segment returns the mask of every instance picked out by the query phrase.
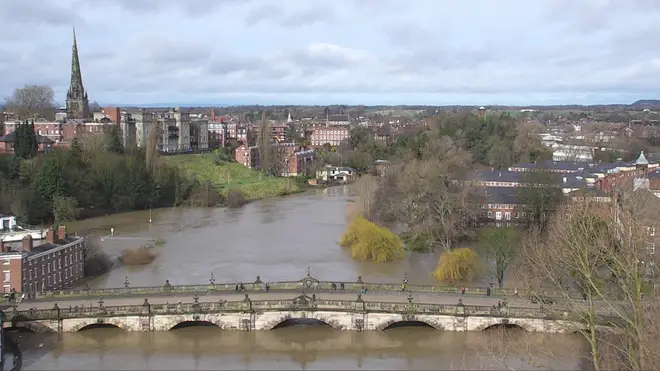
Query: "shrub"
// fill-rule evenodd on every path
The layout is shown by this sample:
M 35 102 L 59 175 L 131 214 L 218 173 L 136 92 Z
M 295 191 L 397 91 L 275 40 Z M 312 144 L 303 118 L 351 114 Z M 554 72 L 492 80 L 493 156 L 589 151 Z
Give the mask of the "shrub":
M 106 253 L 101 250 L 96 243 L 96 242 L 88 238 L 85 242 L 85 251 L 84 249 L 85 257 L 84 268 L 86 276 L 99 276 L 106 273 L 111 270 L 114 264 L 112 258 Z
M 120 259 L 123 264 L 128 265 L 145 265 L 151 263 L 156 257 L 158 255 L 149 248 L 145 247 L 141 247 L 133 249 L 126 249 L 122 251 Z
M 237 190 L 229 190 L 227 194 L 225 202 L 227 206 L 228 207 L 233 208 L 237 208 L 242 206 L 246 204 L 247 202 L 246 198 L 242 192 Z
M 480 267 L 480 260 L 478 255 L 474 250 L 467 248 L 457 248 L 452 250 L 446 251 L 441 254 L 437 267 L 432 275 L 438 280 L 451 282 L 462 281 L 472 281 L 478 274 Z
M 351 249 L 352 257 L 357 259 L 374 261 L 379 263 L 386 262 L 398 259 L 402 257 L 404 253 L 402 240 L 399 237 L 388 229 L 377 225 L 369 221 L 362 217 L 356 217 L 350 224 L 342 237 L 340 242 L 341 246 Z

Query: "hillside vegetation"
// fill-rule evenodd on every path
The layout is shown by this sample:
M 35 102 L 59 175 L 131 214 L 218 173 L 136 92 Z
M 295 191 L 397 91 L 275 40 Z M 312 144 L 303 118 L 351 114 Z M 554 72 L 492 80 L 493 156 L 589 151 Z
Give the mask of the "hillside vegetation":
M 298 192 L 300 189 L 298 183 L 293 179 L 289 179 L 289 188 L 287 192 L 287 179 L 264 176 L 258 171 L 234 162 L 219 161 L 217 155 L 212 154 L 190 154 L 170 156 L 165 157 L 166 163 L 177 167 L 187 173 L 193 175 L 201 182 L 211 182 L 216 190 L 225 196 L 231 190 L 239 190 L 248 200 L 252 200 Z

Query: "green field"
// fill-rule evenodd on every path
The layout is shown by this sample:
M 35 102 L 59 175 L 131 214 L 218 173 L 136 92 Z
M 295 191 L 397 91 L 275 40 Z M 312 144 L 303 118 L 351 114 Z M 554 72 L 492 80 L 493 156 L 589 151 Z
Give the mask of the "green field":
M 262 174 L 258 171 L 234 162 L 216 162 L 217 155 L 212 154 L 190 154 L 170 156 L 165 157 L 166 163 L 176 166 L 188 173 L 194 175 L 201 181 L 210 181 L 220 193 L 225 194 L 232 189 L 241 191 L 247 199 L 253 200 L 292 193 L 300 191 L 299 184 L 293 179 L 288 180 L 289 188 L 287 193 L 287 179 L 270 177 Z

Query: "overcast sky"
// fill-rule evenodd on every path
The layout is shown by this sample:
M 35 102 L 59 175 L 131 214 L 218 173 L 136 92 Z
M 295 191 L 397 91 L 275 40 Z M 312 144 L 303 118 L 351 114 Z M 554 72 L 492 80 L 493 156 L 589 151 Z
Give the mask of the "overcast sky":
M 84 84 L 91 99 L 103 104 L 336 104 L 386 104 L 473 105 L 500 104 L 629 103 L 642 98 L 660 98 L 660 0 L 341 0 L 323 1 L 301 0 L 0 0 L 0 95 L 5 96 L 25 84 L 49 84 L 55 89 L 57 102 L 64 101 L 70 78 L 72 26 L 76 28 Z

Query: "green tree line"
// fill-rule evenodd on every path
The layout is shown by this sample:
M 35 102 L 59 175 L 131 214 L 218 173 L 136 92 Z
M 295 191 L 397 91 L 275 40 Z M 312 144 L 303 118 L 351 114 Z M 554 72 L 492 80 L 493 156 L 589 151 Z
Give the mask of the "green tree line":
M 32 123 L 25 122 L 15 129 L 14 154 L 0 157 L 0 208 L 15 215 L 23 223 L 37 224 L 52 222 L 62 222 L 77 218 L 140 209 L 179 205 L 205 187 L 192 177 L 186 176 L 177 169 L 156 160 L 154 166 L 148 166 L 145 150 L 135 148 L 123 149 L 119 129 L 115 126 L 108 126 L 102 136 L 91 136 L 77 135 L 68 148 L 54 148 L 42 153 L 37 153 L 37 144 Z

